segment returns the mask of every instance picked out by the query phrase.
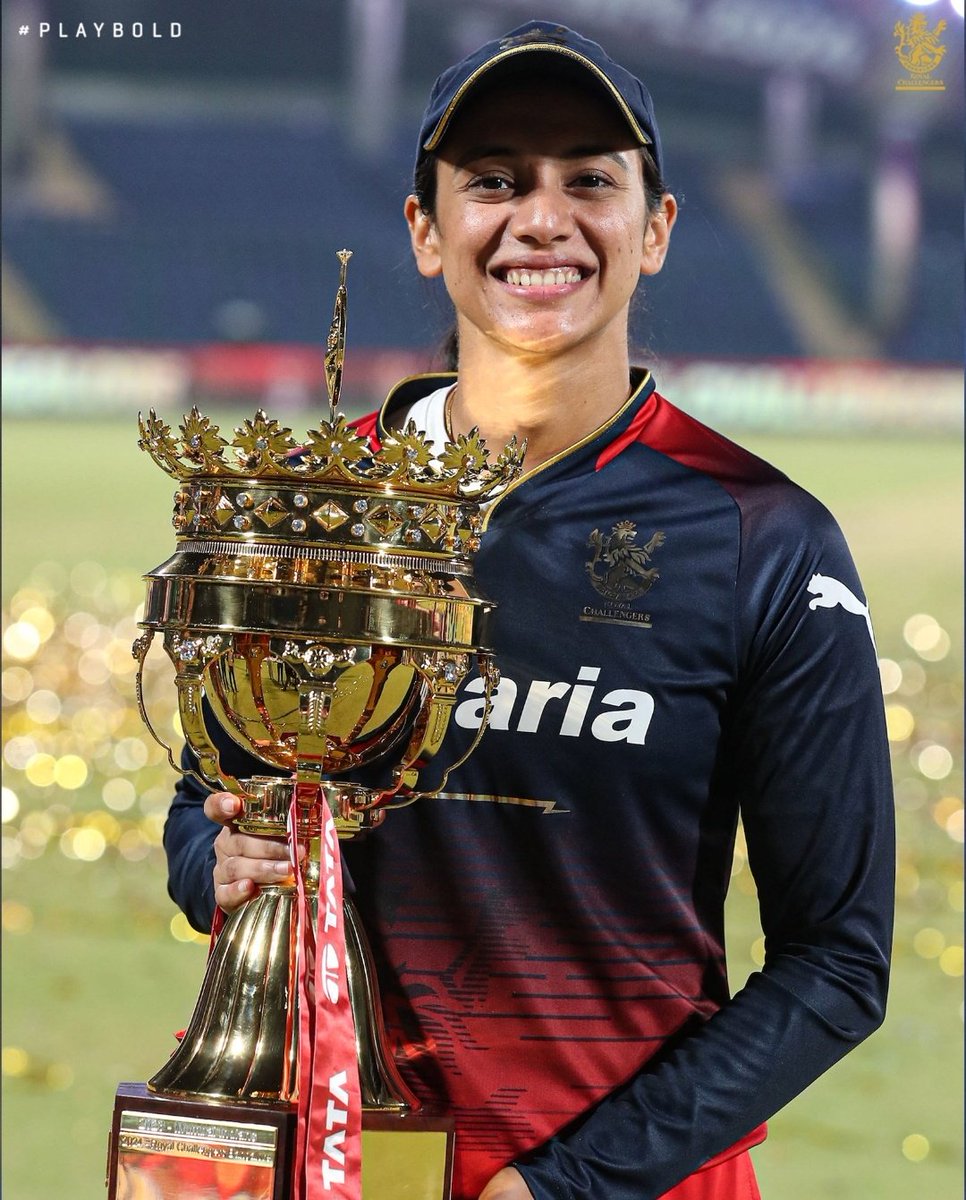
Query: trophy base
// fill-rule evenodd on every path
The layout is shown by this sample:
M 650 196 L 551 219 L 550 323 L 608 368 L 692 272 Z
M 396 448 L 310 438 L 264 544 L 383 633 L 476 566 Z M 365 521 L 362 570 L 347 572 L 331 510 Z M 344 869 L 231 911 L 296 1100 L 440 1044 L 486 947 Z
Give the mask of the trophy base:
M 291 1106 L 183 1098 L 152 1093 L 141 1083 L 121 1083 L 116 1095 L 107 1166 L 108 1200 L 231 1200 L 239 1195 L 248 1200 L 291 1200 L 297 1112 Z M 450 1200 L 453 1151 L 452 1122 L 422 1113 L 402 1115 L 364 1110 L 362 1142 L 362 1200 Z

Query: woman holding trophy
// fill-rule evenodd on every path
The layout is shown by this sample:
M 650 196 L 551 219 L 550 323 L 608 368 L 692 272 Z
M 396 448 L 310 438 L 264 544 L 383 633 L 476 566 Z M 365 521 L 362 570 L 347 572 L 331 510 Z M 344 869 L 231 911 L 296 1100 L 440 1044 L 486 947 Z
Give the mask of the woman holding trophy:
M 874 642 L 859 582 L 842 536 L 824 508 L 774 469 L 672 407 L 648 370 L 630 364 L 627 315 L 638 281 L 662 270 L 676 218 L 651 99 L 643 84 L 594 43 L 559 25 L 532 21 L 446 70 L 437 80 L 419 131 L 415 183 L 404 207 L 419 272 L 443 279 L 457 315 L 454 372 L 405 380 L 359 429 L 375 444 L 411 422 L 439 447 L 476 427 L 489 446 L 526 438 L 525 474 L 489 507 L 475 573 L 497 606 L 492 642 L 501 676 L 484 738 L 435 798 L 414 803 L 345 848 L 345 861 L 379 968 L 388 1030 L 401 1073 L 421 1102 L 445 1106 L 456 1120 L 456 1200 L 751 1200 L 759 1194 L 747 1150 L 765 1137 L 764 1122 L 882 1022 L 886 997 L 894 862 L 890 773 Z M 286 845 L 237 831 L 238 798 L 182 781 L 165 831 L 173 896 L 200 929 L 291 873 Z M 724 958 L 723 911 L 739 814 L 760 898 L 765 964 L 731 997 Z M 456 759 L 485 719 L 481 680 L 460 692 L 449 733 Z

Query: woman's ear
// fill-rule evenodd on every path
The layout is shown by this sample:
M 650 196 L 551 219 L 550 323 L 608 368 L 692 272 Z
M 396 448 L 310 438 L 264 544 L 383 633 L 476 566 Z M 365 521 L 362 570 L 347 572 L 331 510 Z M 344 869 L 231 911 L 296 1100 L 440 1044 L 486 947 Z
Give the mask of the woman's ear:
M 431 215 L 424 210 L 414 194 L 409 194 L 404 205 L 404 213 L 409 228 L 412 248 L 419 273 L 426 277 L 437 277 L 443 272 L 438 246 L 438 235 L 435 223 Z
M 652 275 L 660 271 L 664 263 L 668 249 L 671 232 L 677 216 L 677 204 L 673 195 L 667 193 L 662 197 L 660 207 L 649 215 L 645 231 L 640 268 L 641 274 Z

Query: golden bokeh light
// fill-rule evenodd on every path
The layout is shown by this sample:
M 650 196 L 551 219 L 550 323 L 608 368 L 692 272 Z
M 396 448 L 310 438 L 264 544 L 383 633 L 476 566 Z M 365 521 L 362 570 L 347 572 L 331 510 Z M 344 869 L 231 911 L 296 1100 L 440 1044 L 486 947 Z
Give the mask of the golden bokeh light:
M 74 754 L 67 754 L 56 761 L 53 772 L 53 780 L 56 785 L 66 790 L 76 790 L 86 783 L 89 773 L 87 764 L 83 758 Z
M 102 799 L 107 808 L 117 812 L 125 812 L 133 806 L 138 796 L 133 782 L 127 778 L 117 777 L 106 781 L 101 790 Z
M 171 936 L 177 941 L 183 943 L 196 943 L 208 945 L 211 935 L 202 934 L 192 928 L 184 914 L 179 912 L 172 917 L 169 926 Z
M 60 848 L 65 857 L 86 862 L 94 862 L 104 854 L 106 847 L 106 840 L 102 832 L 95 828 L 75 826 L 67 829 L 60 837 Z
M 4 824 L 14 821 L 19 814 L 20 810 L 20 801 L 16 793 L 11 788 L 3 787 L 0 793 L 0 816 Z
M 908 1161 L 916 1163 L 923 1161 L 929 1154 L 931 1149 L 929 1141 L 923 1134 L 914 1133 L 906 1136 L 903 1140 L 901 1148 L 902 1154 Z
M 920 750 L 916 758 L 917 766 L 921 774 L 932 780 L 941 780 L 948 777 L 953 767 L 953 756 L 947 747 L 934 743 L 927 745 Z
M 921 957 L 927 959 L 938 958 L 946 946 L 946 938 L 940 930 L 932 927 L 924 927 L 917 931 L 912 943 L 915 953 Z
M 20 934 L 28 933 L 33 927 L 34 922 L 32 910 L 25 904 L 12 899 L 3 900 L 0 910 L 2 917 L 2 927 L 5 933 Z
M 901 668 L 895 660 L 883 658 L 878 661 L 881 686 L 883 695 L 890 695 L 899 689 L 903 677 Z
M 25 713 L 35 723 L 43 725 L 53 724 L 60 717 L 62 706 L 61 701 L 56 693 L 47 689 L 37 689 L 26 698 Z
M 56 627 L 56 620 L 44 603 L 37 603 L 20 612 L 19 619 L 20 624 L 28 624 L 34 628 L 41 643 L 47 642 L 53 634 Z
M 55 757 L 48 753 L 35 753 L 29 759 L 23 769 L 28 781 L 35 786 L 42 788 L 51 786 L 54 781 L 54 773 L 57 761 Z
M 41 645 L 41 638 L 35 626 L 23 621 L 18 621 L 8 626 L 3 636 L 3 648 L 12 658 L 22 661 L 29 661 L 35 656 Z
M 905 705 L 897 704 L 888 704 L 885 710 L 888 740 L 893 743 L 907 740 L 912 735 L 915 725 L 915 721 L 912 713 Z
M 921 655 L 923 650 L 929 650 L 933 648 L 940 642 L 943 631 L 935 617 L 924 613 L 918 613 L 909 617 L 904 624 L 903 631 L 904 640 L 916 653 Z
M 22 1077 L 27 1073 L 30 1067 L 30 1056 L 23 1048 L 16 1046 L 3 1046 L 2 1051 L 2 1071 L 5 1076 Z
M 25 701 L 30 695 L 34 686 L 33 676 L 26 668 L 18 666 L 11 666 L 3 670 L 0 680 L 0 691 L 4 700 L 11 704 Z
M 146 765 L 148 758 L 148 748 L 142 738 L 128 737 L 120 740 L 113 749 L 114 761 L 121 770 L 135 772 Z

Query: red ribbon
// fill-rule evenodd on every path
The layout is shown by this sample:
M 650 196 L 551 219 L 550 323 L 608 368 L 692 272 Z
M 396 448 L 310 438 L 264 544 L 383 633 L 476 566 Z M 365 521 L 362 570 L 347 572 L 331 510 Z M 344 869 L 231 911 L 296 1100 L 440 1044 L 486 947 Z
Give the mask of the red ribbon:
M 353 1019 L 347 985 L 341 854 L 332 814 L 327 803 L 315 793 L 313 804 L 321 819 L 321 853 L 317 924 L 313 923 L 298 852 L 297 818 L 300 800 L 294 798 L 289 812 L 289 838 L 295 862 L 298 898 L 298 1006 L 299 1022 L 298 1105 L 293 1200 L 361 1200 L 361 1102 Z

